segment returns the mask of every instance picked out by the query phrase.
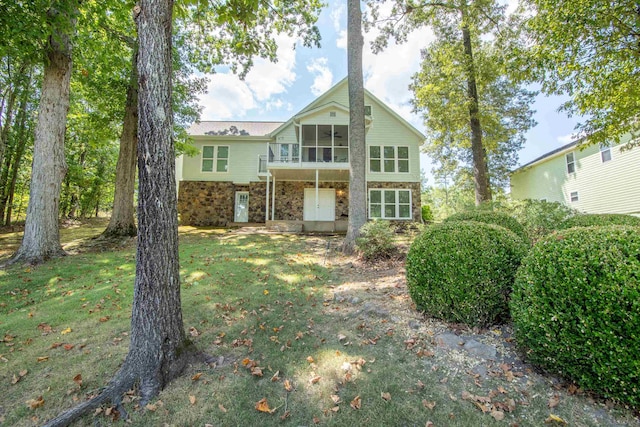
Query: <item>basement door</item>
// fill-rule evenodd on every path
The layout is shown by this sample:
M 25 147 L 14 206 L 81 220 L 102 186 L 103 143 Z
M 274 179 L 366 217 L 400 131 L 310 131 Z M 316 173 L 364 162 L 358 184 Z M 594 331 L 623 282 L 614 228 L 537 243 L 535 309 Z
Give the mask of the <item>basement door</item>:
M 235 217 L 234 222 L 248 222 L 249 192 L 239 191 L 235 193 Z
M 316 188 L 304 188 L 304 206 L 303 219 L 306 221 L 335 221 L 335 189 L 318 189 L 318 200 L 316 201 Z

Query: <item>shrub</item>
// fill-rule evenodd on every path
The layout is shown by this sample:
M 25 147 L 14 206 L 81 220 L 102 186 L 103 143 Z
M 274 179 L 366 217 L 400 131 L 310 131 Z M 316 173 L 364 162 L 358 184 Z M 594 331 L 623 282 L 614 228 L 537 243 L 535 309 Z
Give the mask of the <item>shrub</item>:
M 495 225 L 471 221 L 440 223 L 427 227 L 413 242 L 407 256 L 406 265 L 407 284 L 410 294 L 418 309 L 424 311 L 430 316 L 452 322 L 459 322 L 474 326 L 487 326 L 506 317 L 508 313 L 508 298 L 516 271 L 521 259 L 528 248 L 519 237 L 507 229 Z
M 397 250 L 394 244 L 394 233 L 393 229 L 388 221 L 380 220 L 370 221 L 363 225 L 360 231 L 360 236 L 356 240 L 356 246 L 361 253 L 363 258 L 368 261 L 372 261 L 377 259 L 390 258 Z
M 421 210 L 421 214 L 423 222 L 428 223 L 433 222 L 434 218 L 434 216 L 430 206 L 428 205 L 422 205 Z
M 630 216 L 632 215 L 616 214 L 579 214 L 566 219 L 560 224 L 559 229 L 566 229 L 574 227 L 606 226 L 611 225 L 617 225 L 640 226 L 640 217 Z
M 471 210 L 454 214 L 445 219 L 444 222 L 457 221 L 474 221 L 501 226 L 511 231 L 523 239 L 524 242 L 529 243 L 530 241 L 524 227 L 514 218 L 504 213 L 484 210 Z
M 640 404 L 640 236 L 637 228 L 620 226 L 577 228 L 557 232 L 539 241 L 524 259 L 518 272 L 510 305 L 518 345 L 530 361 L 573 380 L 582 387 L 633 405 L 638 408 Z
M 568 218 L 577 214 L 577 211 L 559 202 L 550 202 L 539 200 L 526 199 L 511 201 L 502 208 L 504 212 L 510 215 L 520 222 L 525 229 L 530 241 L 534 243 L 543 237 L 560 228 L 562 223 Z

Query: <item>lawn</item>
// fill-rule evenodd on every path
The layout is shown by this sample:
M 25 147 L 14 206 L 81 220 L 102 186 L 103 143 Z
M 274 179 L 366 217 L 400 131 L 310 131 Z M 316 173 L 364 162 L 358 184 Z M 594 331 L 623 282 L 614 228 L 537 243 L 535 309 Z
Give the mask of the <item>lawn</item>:
M 404 283 L 402 263 L 398 261 L 369 266 L 339 253 L 340 237 L 275 234 L 181 227 L 180 248 L 184 328 L 199 348 L 210 356 L 207 364 L 194 365 L 141 411 L 134 391 L 126 399 L 131 425 L 220 426 L 272 425 L 401 426 L 514 426 L 534 426 L 566 423 L 577 426 L 640 425 L 631 411 L 591 396 L 552 377 L 537 373 L 515 355 L 508 325 L 484 331 L 472 331 L 423 318 L 413 308 Z M 0 271 L 0 424 L 36 426 L 79 401 L 98 393 L 120 366 L 127 351 L 135 256 L 134 243 L 106 251 L 92 245 L 88 238 L 101 232 L 102 223 L 63 229 L 62 238 L 72 255 L 35 267 L 13 267 Z M 107 407 L 81 420 L 77 425 L 110 424 L 119 414 Z M 18 233 L 0 233 L 0 262 L 19 241 Z M 471 341 L 497 352 L 494 358 L 470 350 Z

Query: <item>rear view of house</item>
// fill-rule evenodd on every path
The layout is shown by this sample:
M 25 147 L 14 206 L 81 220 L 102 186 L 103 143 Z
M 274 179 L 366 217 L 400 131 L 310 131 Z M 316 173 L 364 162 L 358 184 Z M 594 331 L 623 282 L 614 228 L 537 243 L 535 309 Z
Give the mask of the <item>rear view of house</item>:
M 511 194 L 514 199 L 539 199 L 551 202 L 560 202 L 585 213 L 616 213 L 640 215 L 640 147 L 629 150 L 622 149 L 630 139 L 627 135 L 618 145 L 610 146 L 592 145 L 580 150 L 577 142 L 570 143 L 540 157 L 514 171 L 511 176 Z
M 348 218 L 350 145 L 349 140 L 348 80 L 344 79 L 286 122 L 201 122 L 193 125 L 189 130 L 199 154 L 195 156 L 182 156 L 177 159 L 178 207 L 182 224 L 226 226 L 235 223 L 263 223 L 280 228 L 310 231 L 335 231 L 346 230 Z M 420 177 L 419 148 L 425 139 L 423 135 L 369 92 L 365 90 L 365 123 L 366 127 L 368 214 L 369 218 L 409 221 L 420 221 Z

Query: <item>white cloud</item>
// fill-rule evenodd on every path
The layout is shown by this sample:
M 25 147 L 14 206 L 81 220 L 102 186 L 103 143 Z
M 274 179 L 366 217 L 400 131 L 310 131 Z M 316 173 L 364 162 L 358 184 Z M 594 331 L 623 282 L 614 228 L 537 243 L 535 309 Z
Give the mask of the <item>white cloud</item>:
M 249 87 L 253 92 L 258 101 L 264 101 L 275 95 L 286 92 L 287 87 L 291 86 L 296 78 L 296 74 L 294 70 L 296 65 L 296 52 L 294 48 L 296 42 L 295 38 L 284 35 L 279 35 L 275 37 L 278 46 L 277 55 L 278 61 L 274 63 L 262 58 L 256 59 L 253 67 L 246 77 L 246 81 Z
M 200 101 L 204 108 L 201 119 L 204 120 L 224 120 L 243 117 L 247 111 L 257 107 L 253 94 L 245 82 L 241 81 L 238 77 L 230 73 L 220 73 L 212 76 L 206 95 L 200 97 Z
M 343 27 L 343 23 L 346 19 L 346 2 L 339 2 L 334 4 L 330 14 L 330 17 L 336 32 L 340 32 L 341 28 Z
M 310 91 L 316 96 L 318 96 L 330 89 L 333 82 L 333 74 L 328 65 L 328 59 L 325 57 L 319 57 L 311 60 L 307 65 L 307 70 L 314 74 L 314 80 Z
M 347 36 L 348 38 L 347 30 L 340 30 L 336 41 L 336 45 L 338 48 L 346 50 L 347 48 L 347 41 L 348 43 Z

